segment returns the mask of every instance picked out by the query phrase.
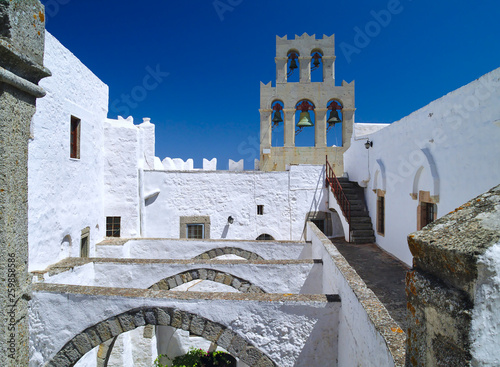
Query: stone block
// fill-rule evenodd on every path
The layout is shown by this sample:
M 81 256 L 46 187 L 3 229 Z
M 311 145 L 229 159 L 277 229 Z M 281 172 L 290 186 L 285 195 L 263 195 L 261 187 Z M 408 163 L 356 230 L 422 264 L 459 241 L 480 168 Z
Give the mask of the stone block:
M 135 329 L 136 327 L 133 316 L 132 316 L 127 313 L 120 315 L 117 317 L 119 321 L 123 331 L 126 332 Z
M 88 336 L 84 333 L 77 335 L 73 340 L 73 344 L 81 355 L 83 356 L 84 355 L 93 348 Z
M 177 285 L 175 279 L 176 278 L 171 277 L 167 279 L 167 281 L 169 289 L 173 289 L 173 288 L 177 287 Z
M 199 275 L 199 279 L 203 279 L 203 280 L 207 279 L 207 269 L 199 269 L 198 271 Z
M 100 338 L 103 342 L 108 340 L 112 338 L 113 336 L 110 329 L 108 324 L 106 323 L 108 322 L 102 322 L 97 325 L 96 326 L 96 330 Z
M 137 327 L 143 326 L 146 324 L 142 310 L 133 310 L 135 311 L 130 311 L 129 314 L 133 317 L 134 323 L 136 326 Z
M 213 322 L 209 321 L 207 321 L 203 332 L 202 337 L 208 340 L 213 342 L 217 342 L 217 340 L 222 331 L 222 327 L 219 325 Z
M 212 259 L 216 257 L 217 255 L 215 250 L 210 250 L 208 253 L 210 258 Z
M 225 329 L 222 333 L 217 341 L 217 345 L 227 350 L 231 344 L 232 339 L 237 335 L 232 331 L 229 329 Z
M 244 350 L 247 345 L 247 343 L 245 339 L 238 335 L 236 335 L 232 340 L 228 350 L 232 355 L 237 356 L 239 357 L 241 352 Z
M 227 274 L 225 274 L 224 277 L 223 284 L 227 285 L 231 285 L 233 280 L 233 277 L 231 275 Z
M 255 365 L 255 367 L 275 367 L 275 365 L 267 356 L 263 356 Z
M 95 326 L 94 327 L 87 329 L 85 332 L 87 335 L 91 343 L 92 347 L 95 347 L 101 344 L 102 344 L 103 341 L 99 335 Z
M 158 286 L 160 290 L 169 290 L 170 288 L 167 281 L 164 279 L 161 280 L 161 281 L 157 283 Z
M 233 287 L 236 289 L 239 289 L 242 284 L 240 280 L 239 279 L 234 277 L 231 285 Z
M 146 309 L 148 310 L 144 310 L 144 317 L 146 324 L 152 325 L 156 325 L 157 323 L 155 311 L 155 309 Z
M 198 316 L 194 316 L 191 322 L 190 332 L 193 334 L 200 336 L 202 335 L 205 325 L 206 320 Z
M 219 283 L 223 283 L 224 281 L 225 274 L 223 273 L 218 272 L 215 277 L 215 280 L 214 281 Z
M 264 356 L 263 353 L 256 348 L 251 346 L 247 346 L 245 350 L 241 353 L 240 358 L 245 363 L 250 366 L 252 366 L 256 365 L 259 361 Z
M 71 342 L 70 342 L 63 348 L 61 352 L 69 359 L 72 364 L 78 361 L 82 356 Z
M 216 271 L 212 270 L 208 270 L 207 273 L 207 280 L 214 281 L 216 276 Z
M 66 367 L 72 365 L 72 363 L 63 353 L 59 352 L 53 359 L 51 362 L 53 366 L 58 367 Z
M 170 313 L 167 311 L 166 311 L 163 309 L 158 308 L 157 310 L 157 314 L 156 314 L 158 325 L 169 326 L 170 326 L 171 320 Z
M 106 321 L 106 323 L 107 323 L 112 336 L 116 336 L 122 333 L 123 331 L 119 322 L 117 318 L 112 318 Z
M 175 276 L 175 280 L 178 287 L 179 286 L 183 284 L 184 284 L 182 277 L 179 273 L 178 275 Z
M 182 311 L 176 310 L 174 310 L 171 316 L 171 326 L 175 328 L 182 328 Z

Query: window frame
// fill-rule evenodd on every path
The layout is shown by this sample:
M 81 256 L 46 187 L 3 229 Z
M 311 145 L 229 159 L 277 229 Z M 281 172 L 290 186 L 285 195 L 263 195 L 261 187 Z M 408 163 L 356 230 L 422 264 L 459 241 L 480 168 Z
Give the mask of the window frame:
M 70 123 L 70 159 L 80 159 L 81 143 L 81 119 L 72 115 L 71 114 Z
M 376 216 L 376 231 L 378 235 L 385 236 L 385 230 L 386 208 L 385 191 L 381 190 L 377 190 Z
M 106 219 L 106 237 L 121 237 L 121 217 L 119 216 L 107 216 Z M 118 223 L 115 223 L 117 219 Z M 111 226 L 111 229 L 109 229 L 109 226 Z M 109 231 L 111 231 L 111 234 L 109 234 Z M 115 234 L 117 230 L 117 235 L 115 235 Z M 109 222 L 111 219 L 111 223 Z
M 264 205 L 259 205 L 261 204 L 257 205 L 257 215 L 264 215 Z
M 189 239 L 205 239 L 205 224 L 203 223 L 187 223 L 186 226 L 186 238 Z M 198 237 L 197 232 L 195 237 L 190 237 L 190 228 L 201 228 L 201 237 Z M 198 230 L 195 231 L 198 232 Z

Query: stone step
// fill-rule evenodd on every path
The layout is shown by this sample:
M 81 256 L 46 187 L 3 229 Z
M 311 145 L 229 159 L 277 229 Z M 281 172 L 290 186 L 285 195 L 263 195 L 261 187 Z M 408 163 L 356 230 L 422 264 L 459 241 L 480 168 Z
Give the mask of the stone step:
M 351 220 L 351 230 L 372 230 L 372 226 L 371 222 L 365 222 L 353 223 Z
M 368 213 L 363 207 L 363 210 L 358 210 L 360 209 L 353 210 L 353 208 L 351 208 L 351 221 L 353 217 L 368 217 Z
M 374 233 L 373 229 L 352 229 L 352 226 L 351 229 L 351 235 L 356 238 L 361 237 L 374 237 Z
M 359 244 L 366 243 L 375 243 L 375 237 L 371 236 L 372 237 L 357 237 L 351 236 L 351 242 Z

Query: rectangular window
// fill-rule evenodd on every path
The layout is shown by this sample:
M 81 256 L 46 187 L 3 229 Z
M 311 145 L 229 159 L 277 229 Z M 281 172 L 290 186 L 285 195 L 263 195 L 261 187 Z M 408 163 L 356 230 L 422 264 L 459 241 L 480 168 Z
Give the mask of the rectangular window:
M 121 217 L 106 217 L 106 236 L 109 237 L 120 237 L 120 231 Z
M 80 159 L 80 138 L 81 124 L 81 120 L 73 116 L 71 116 L 71 120 L 70 143 L 70 158 Z
M 187 224 L 186 227 L 186 238 L 197 239 L 203 239 L 204 237 L 204 224 Z
M 425 202 L 421 202 L 421 224 L 420 228 L 424 227 L 428 224 L 434 221 L 436 213 L 436 205 L 432 203 Z
M 263 215 L 264 213 L 264 205 L 257 205 L 257 215 Z
M 385 233 L 385 197 L 383 196 L 377 196 L 377 232 L 382 235 L 386 234 Z

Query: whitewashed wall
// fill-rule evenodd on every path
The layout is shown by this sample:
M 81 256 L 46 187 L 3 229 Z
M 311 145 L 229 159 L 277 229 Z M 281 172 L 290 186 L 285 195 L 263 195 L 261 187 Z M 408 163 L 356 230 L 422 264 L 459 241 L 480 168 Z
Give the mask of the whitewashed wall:
M 103 136 L 102 121 L 106 118 L 108 105 L 108 87 L 103 83 L 72 54 L 51 35 L 46 33 L 44 65 L 52 71 L 52 76 L 41 80 L 41 86 L 48 92 L 45 97 L 37 100 L 37 111 L 32 121 L 28 163 L 29 207 L 29 271 L 43 269 L 48 265 L 69 256 L 79 256 L 81 230 L 90 226 L 90 254 L 94 254 L 94 244 L 102 239 L 105 229 L 102 203 L 103 199 L 103 169 L 102 156 Z M 70 159 L 70 125 L 71 115 L 81 119 L 81 159 Z
M 245 239 L 253 240 L 263 233 L 271 235 L 277 240 L 301 240 L 307 213 L 313 211 L 328 211 L 326 204 L 326 190 L 324 186 L 324 170 L 323 166 L 302 165 L 290 167 L 290 171 L 280 172 L 240 172 L 218 171 L 214 172 L 198 171 L 189 172 L 167 171 L 144 171 L 144 193 L 153 192 L 160 193 L 146 203 L 144 216 L 145 220 L 144 237 L 167 238 L 180 238 L 180 216 L 210 216 L 211 223 L 210 238 Z M 257 205 L 264 205 L 264 215 L 257 215 Z M 228 225 L 227 220 L 230 215 L 234 218 L 234 224 Z
M 387 311 L 372 291 L 368 289 L 362 280 L 338 251 L 334 245 L 320 232 L 314 224 L 308 222 L 307 229 L 307 238 L 312 244 L 312 255 L 314 259 L 319 259 L 323 260 L 322 283 L 322 294 L 340 294 L 342 305 L 339 315 L 338 356 L 338 366 L 394 367 L 392 366 L 402 366 L 401 361 L 397 361 L 391 352 L 391 348 L 404 350 L 404 338 L 386 340 L 387 335 L 383 335 L 381 328 L 389 329 L 398 325 L 390 317 Z M 400 334 L 391 330 L 392 334 Z M 398 358 L 405 360 L 404 356 Z
M 412 199 L 411 194 L 418 194 L 419 190 L 428 191 L 439 198 L 437 205 L 437 216 L 441 217 L 472 198 L 488 190 L 500 182 L 500 106 L 500 69 L 496 69 L 469 84 L 442 97 L 408 116 L 369 136 L 374 146 L 367 151 L 364 146 L 365 140 L 353 141 L 350 148 L 344 156 L 344 165 L 351 181 L 356 181 L 366 188 L 367 205 L 375 228 L 376 214 L 376 194 L 372 191 L 377 189 L 386 190 L 385 202 L 386 208 L 385 235 L 376 235 L 377 244 L 406 263 L 411 265 L 412 258 L 407 243 L 406 236 L 417 229 L 417 212 L 418 200 Z

